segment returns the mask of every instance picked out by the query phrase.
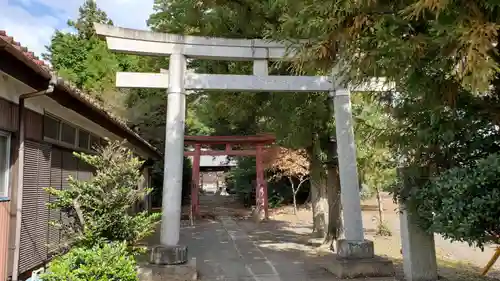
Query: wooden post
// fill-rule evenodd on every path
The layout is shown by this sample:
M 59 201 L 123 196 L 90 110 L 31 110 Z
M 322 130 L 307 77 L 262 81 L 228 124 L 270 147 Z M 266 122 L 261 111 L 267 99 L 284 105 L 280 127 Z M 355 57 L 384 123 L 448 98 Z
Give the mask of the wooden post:
M 497 247 L 496 252 L 495 250 L 494 254 L 488 263 L 484 268 L 481 274 L 483 276 L 485 276 L 488 272 L 492 266 L 493 266 L 500 256 L 500 247 Z
M 196 144 L 195 147 L 195 153 L 193 159 L 192 173 L 191 196 L 191 211 L 193 216 L 196 217 L 200 215 L 199 211 L 199 200 L 198 196 L 199 192 L 200 168 L 200 166 L 201 144 Z
M 256 195 L 257 207 L 259 212 L 263 210 L 265 215 L 266 220 L 268 217 L 268 212 L 267 186 L 265 182 L 264 174 L 263 159 L 263 148 L 261 144 L 257 144 L 256 149 L 256 182 L 257 180 L 256 187 Z
M 263 197 L 264 210 L 265 220 L 269 219 L 269 215 L 268 198 L 268 188 L 267 183 L 264 178 L 263 183 L 264 181 L 263 187 L 263 191 L 264 199 Z

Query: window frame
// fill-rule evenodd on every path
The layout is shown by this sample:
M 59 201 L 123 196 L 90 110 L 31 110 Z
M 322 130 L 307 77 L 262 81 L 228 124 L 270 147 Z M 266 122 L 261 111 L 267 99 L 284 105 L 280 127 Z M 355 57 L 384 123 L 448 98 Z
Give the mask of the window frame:
M 44 140 L 49 140 L 57 142 L 60 141 L 61 137 L 62 124 L 62 120 L 59 118 L 50 114 L 45 114 L 43 115 L 44 121 L 43 119 L 44 124 L 43 131 L 43 136 Z M 57 122 L 57 138 L 53 138 L 45 135 L 46 130 L 45 125 L 45 118 L 48 118 L 53 120 Z
M 49 112 L 45 111 L 44 114 L 44 119 L 45 116 L 58 122 L 58 138 L 54 139 L 45 135 L 45 128 L 43 128 L 43 140 L 48 143 L 74 150 L 89 153 L 96 153 L 96 149 L 93 149 L 91 139 L 95 138 L 98 145 L 105 139 L 94 133 L 89 130 L 82 128 L 81 127 L 63 119 Z M 69 143 L 62 140 L 62 132 L 63 124 L 67 125 L 75 130 L 75 143 Z M 83 131 L 89 135 L 88 146 L 87 148 L 83 148 L 79 146 L 79 141 L 80 131 Z
M 58 141 L 71 146 L 75 146 L 78 147 L 78 134 L 79 128 L 72 124 L 71 123 L 60 120 L 60 132 Z M 68 142 L 64 140 L 63 141 L 64 135 L 63 129 L 65 125 L 66 126 L 75 132 L 71 135 L 73 135 L 73 142 Z
M 6 174 L 4 180 L 5 182 L 3 183 L 5 187 L 5 190 L 0 189 L 0 201 L 9 199 L 9 195 L 10 191 L 9 187 L 10 183 L 11 165 L 11 148 L 12 150 L 11 141 L 12 137 L 11 133 L 4 131 L 0 130 L 0 137 L 4 137 L 7 139 L 6 144 L 6 156 L 5 163 L 7 168 L 6 170 Z
M 90 150 L 91 150 L 90 145 L 90 139 L 92 134 L 88 131 L 84 129 L 78 128 L 77 131 L 77 146 L 79 149 Z M 85 134 L 88 136 L 87 141 L 87 146 L 85 147 L 81 147 L 80 145 L 81 137 L 84 133 Z

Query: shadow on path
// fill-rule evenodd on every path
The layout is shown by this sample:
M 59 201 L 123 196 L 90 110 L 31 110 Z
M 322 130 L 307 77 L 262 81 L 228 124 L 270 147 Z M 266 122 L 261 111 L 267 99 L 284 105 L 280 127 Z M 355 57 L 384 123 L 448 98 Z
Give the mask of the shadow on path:
M 248 217 L 229 197 L 221 196 L 206 196 L 199 201 L 203 201 L 202 212 L 212 214 L 213 220 L 206 219 L 197 221 L 195 226 L 190 226 L 187 221 L 183 221 L 181 230 L 180 243 L 188 245 L 189 257 L 196 257 L 200 280 L 255 281 L 319 281 L 328 280 L 333 281 L 340 280 L 320 266 L 332 260 L 335 256 L 328 251 L 318 250 L 317 245 L 310 241 L 311 226 L 307 224 L 292 224 L 286 221 L 273 220 L 260 223 L 256 223 L 251 220 L 241 218 Z M 473 268 L 468 265 L 446 264 L 440 263 L 440 274 L 450 281 L 473 281 L 492 280 L 485 278 L 479 278 L 470 271 L 479 272 L 479 268 Z M 394 259 L 398 279 L 402 279 L 402 271 L 401 260 Z M 159 243 L 159 230 L 148 241 L 150 245 Z

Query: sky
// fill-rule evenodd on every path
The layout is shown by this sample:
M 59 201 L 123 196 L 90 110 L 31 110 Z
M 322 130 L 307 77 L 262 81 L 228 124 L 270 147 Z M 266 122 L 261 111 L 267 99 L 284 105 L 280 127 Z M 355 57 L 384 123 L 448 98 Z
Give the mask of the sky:
M 60 30 L 69 31 L 66 24 L 68 19 L 76 19 L 79 7 L 83 2 L 83 0 L 0 0 L 0 30 L 4 30 L 17 41 L 39 56 L 45 51 L 45 47 L 49 42 L 55 30 Z M 146 20 L 152 12 L 152 9 L 154 0 L 96 0 L 99 7 L 106 12 L 113 21 L 116 26 L 141 29 L 147 29 L 146 24 Z

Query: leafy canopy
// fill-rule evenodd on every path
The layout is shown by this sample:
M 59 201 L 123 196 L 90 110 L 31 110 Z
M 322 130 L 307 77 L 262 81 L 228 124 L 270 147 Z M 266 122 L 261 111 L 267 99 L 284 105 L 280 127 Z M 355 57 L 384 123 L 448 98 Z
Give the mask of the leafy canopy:
M 461 168 L 457 167 L 448 170 L 435 179 L 427 183 L 427 185 L 412 196 L 417 212 L 424 218 L 432 217 L 432 219 L 420 221 L 426 229 L 443 233 L 445 237 L 453 240 L 462 241 L 481 248 L 490 243 L 500 244 L 500 227 L 498 220 L 500 213 L 500 191 L 498 187 L 500 172 L 500 155 L 496 153 L 478 161 L 469 167 Z
M 266 32 L 269 37 L 293 42 L 297 39 L 309 39 L 308 43 L 304 44 L 297 61 L 300 66 L 332 68 L 335 63 L 339 63 L 341 72 L 356 80 L 361 80 L 369 76 L 385 76 L 397 82 L 422 70 L 441 69 L 455 81 L 473 91 L 484 91 L 489 89 L 490 81 L 494 79 L 498 70 L 497 50 L 500 2 L 493 0 L 468 1 L 464 0 L 414 0 L 392 1 L 377 0 L 373 1 L 315 0 L 278 0 L 273 2 L 274 11 L 284 12 L 279 20 L 279 25 L 270 27 Z
M 290 178 L 295 177 L 301 180 L 309 175 L 309 160 L 306 151 L 302 150 L 294 150 L 281 147 L 272 148 L 266 153 L 264 161 L 264 165 L 268 166 L 267 168 L 274 172 L 273 177 L 277 179 L 284 177 L 288 177 Z

